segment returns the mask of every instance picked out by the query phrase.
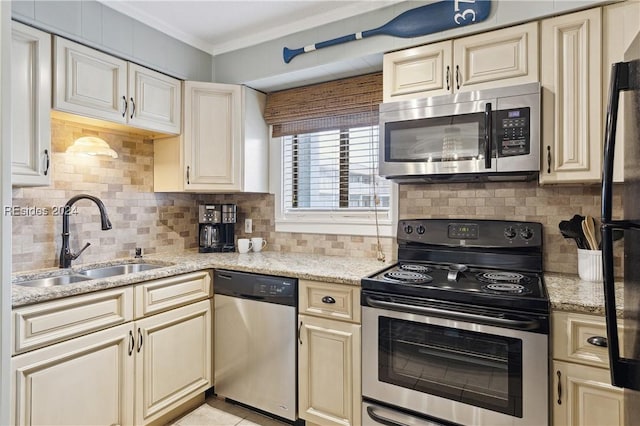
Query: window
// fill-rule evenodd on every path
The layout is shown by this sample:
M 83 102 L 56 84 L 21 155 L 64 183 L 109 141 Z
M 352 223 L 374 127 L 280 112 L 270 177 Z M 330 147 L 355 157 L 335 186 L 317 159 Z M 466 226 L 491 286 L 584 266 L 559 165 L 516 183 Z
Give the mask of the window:
M 378 176 L 378 126 L 365 126 L 283 136 L 273 143 L 280 145 L 281 183 L 276 190 L 277 198 L 276 230 L 283 231 L 375 235 L 376 215 L 381 235 L 392 235 L 391 223 L 394 212 L 392 197 L 394 190 L 392 183 Z
M 382 72 L 368 74 L 274 92 L 267 95 L 264 115 L 267 123 L 271 126 L 272 144 L 270 167 L 271 192 L 276 195 L 276 231 L 291 232 L 342 234 L 348 235 L 395 236 L 393 225 L 397 207 L 396 199 L 397 186 L 379 177 L 377 172 L 378 158 L 378 106 L 382 101 Z

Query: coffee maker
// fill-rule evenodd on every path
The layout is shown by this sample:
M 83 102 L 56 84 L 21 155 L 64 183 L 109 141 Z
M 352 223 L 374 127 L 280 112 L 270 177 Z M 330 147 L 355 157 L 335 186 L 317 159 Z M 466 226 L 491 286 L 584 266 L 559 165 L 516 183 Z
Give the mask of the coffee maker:
M 234 228 L 236 221 L 236 204 L 207 204 L 199 206 L 199 252 L 203 253 L 220 252 L 231 252 L 235 251 L 235 233 Z

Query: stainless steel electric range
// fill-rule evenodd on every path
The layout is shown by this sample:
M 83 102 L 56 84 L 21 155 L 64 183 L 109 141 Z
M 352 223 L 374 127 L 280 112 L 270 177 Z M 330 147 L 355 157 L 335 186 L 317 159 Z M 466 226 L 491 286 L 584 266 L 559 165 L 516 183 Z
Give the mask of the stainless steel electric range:
M 540 223 L 484 220 L 415 219 L 400 221 L 398 225 L 398 263 L 362 280 L 362 303 L 363 421 L 365 425 L 387 424 L 406 425 L 460 424 L 465 425 L 544 425 L 549 423 L 548 390 L 548 359 L 549 303 L 542 272 L 542 227 Z

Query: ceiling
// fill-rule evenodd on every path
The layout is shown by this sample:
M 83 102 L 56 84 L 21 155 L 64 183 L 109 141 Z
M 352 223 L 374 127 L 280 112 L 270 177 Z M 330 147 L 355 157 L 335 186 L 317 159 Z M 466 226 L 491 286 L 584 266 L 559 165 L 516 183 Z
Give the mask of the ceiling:
M 384 7 L 398 2 L 398 0 L 297 0 L 293 1 L 273 0 L 98 0 L 103 4 L 121 13 L 144 23 L 188 44 L 214 55 L 238 49 L 353 16 Z

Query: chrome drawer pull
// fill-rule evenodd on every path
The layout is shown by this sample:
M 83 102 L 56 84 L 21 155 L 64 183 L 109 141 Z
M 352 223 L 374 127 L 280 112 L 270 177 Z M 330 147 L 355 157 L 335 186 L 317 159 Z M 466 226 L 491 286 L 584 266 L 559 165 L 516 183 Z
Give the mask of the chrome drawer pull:
M 588 337 L 587 341 L 590 345 L 591 344 L 595 346 L 602 347 L 606 348 L 608 346 L 607 339 L 606 337 L 598 336 L 593 336 L 589 338 Z
M 332 304 L 336 303 L 335 299 L 333 297 L 329 296 L 325 296 L 320 300 L 324 303 L 328 304 Z

